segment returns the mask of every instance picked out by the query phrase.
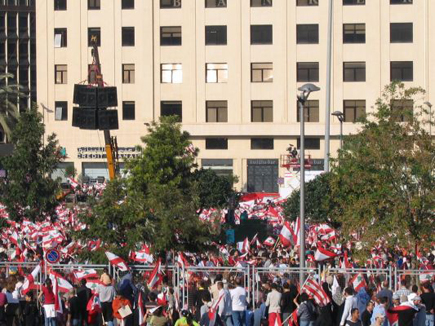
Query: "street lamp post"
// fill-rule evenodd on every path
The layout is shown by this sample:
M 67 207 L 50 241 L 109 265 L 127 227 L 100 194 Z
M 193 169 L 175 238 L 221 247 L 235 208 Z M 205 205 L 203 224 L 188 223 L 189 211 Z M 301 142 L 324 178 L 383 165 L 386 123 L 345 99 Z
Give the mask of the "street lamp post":
M 304 125 L 305 120 L 304 109 L 304 104 L 307 100 L 311 92 L 319 91 L 321 88 L 309 83 L 302 86 L 297 90 L 302 91 L 298 97 L 300 124 L 300 192 L 300 254 L 299 258 L 300 264 L 300 275 L 299 275 L 301 287 L 304 281 L 304 273 L 303 269 L 305 265 L 305 151 L 304 140 L 305 136 Z
M 340 149 L 342 149 L 343 145 L 343 128 L 344 116 L 343 112 L 339 111 L 336 111 L 332 113 L 332 115 L 337 117 L 340 123 Z

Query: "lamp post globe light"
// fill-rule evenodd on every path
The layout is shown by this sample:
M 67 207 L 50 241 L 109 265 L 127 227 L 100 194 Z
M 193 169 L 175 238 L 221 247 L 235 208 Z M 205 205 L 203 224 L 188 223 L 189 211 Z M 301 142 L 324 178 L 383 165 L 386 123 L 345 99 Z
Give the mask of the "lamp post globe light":
M 308 83 L 297 89 L 302 93 L 297 97 L 299 106 L 300 128 L 300 224 L 300 257 L 299 255 L 300 273 L 299 277 L 300 279 L 300 284 L 304 284 L 304 277 L 305 257 L 305 189 L 305 149 L 304 143 L 305 137 L 304 124 L 305 120 L 304 111 L 304 105 L 308 98 L 311 92 L 315 92 L 321 89 L 314 84 Z
M 338 119 L 340 123 L 340 149 L 342 149 L 343 145 L 343 128 L 344 116 L 343 112 L 339 111 L 335 111 L 330 115 L 336 116 Z

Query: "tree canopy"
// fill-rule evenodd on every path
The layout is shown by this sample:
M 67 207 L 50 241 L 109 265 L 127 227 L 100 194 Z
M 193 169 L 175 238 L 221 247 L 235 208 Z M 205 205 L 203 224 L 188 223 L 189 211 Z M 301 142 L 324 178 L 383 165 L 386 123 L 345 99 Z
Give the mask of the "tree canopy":
M 418 106 L 422 101 L 423 90 L 419 88 L 406 89 L 402 83 L 393 83 L 386 87 L 382 97 L 376 102 L 375 111 L 362 120 L 361 131 L 357 134 L 346 137 L 343 148 L 334 162 L 331 177 L 331 195 L 337 204 L 335 210 L 337 218 L 342 224 L 342 233 L 346 238 L 353 234 L 358 236 L 364 248 L 368 248 L 379 239 L 387 240 L 389 245 L 403 245 L 407 247 L 411 244 L 427 245 L 434 241 L 435 217 L 435 143 L 427 131 L 430 120 L 424 106 Z
M 6 141 L 9 141 L 11 136 L 12 131 L 18 121 L 19 115 L 17 105 L 19 97 L 23 96 L 20 86 L 11 82 L 14 76 L 11 74 L 0 74 L 0 81 L 2 86 L 0 86 L 0 127 L 4 132 Z
M 203 249 L 216 233 L 212 223 L 201 221 L 198 216 L 198 211 L 210 205 L 224 207 L 226 201 L 232 194 L 232 178 L 219 177 L 213 172 L 202 170 L 196 170 L 196 158 L 199 150 L 192 146 L 187 132 L 181 130 L 181 126 L 174 117 L 162 117 L 160 121 L 151 123 L 148 128 L 148 134 L 142 138 L 143 146 L 138 146 L 139 155 L 126 163 L 126 179 L 110 182 L 100 201 L 83 217 L 88 226 L 88 230 L 78 235 L 82 238 L 89 239 L 99 238 L 115 253 L 125 258 L 129 250 L 134 250 L 137 244 L 152 243 L 152 250 L 157 253 L 161 253 L 172 250 L 185 250 L 193 252 Z M 205 187 L 205 182 L 210 182 L 219 187 L 211 192 Z
M 1 202 L 6 205 L 9 215 L 12 220 L 19 221 L 26 219 L 33 221 L 43 220 L 47 216 L 53 216 L 54 210 L 58 203 L 56 199 L 56 195 L 59 189 L 59 182 L 50 178 L 53 172 L 62 160 L 60 153 L 60 148 L 54 134 L 48 135 L 44 143 L 44 136 L 45 126 L 43 125 L 41 115 L 35 107 L 20 114 L 17 124 L 11 134 L 11 143 L 15 146 L 12 155 L 1 158 L 0 163 L 7 172 L 7 177 L 5 181 L 0 183 Z

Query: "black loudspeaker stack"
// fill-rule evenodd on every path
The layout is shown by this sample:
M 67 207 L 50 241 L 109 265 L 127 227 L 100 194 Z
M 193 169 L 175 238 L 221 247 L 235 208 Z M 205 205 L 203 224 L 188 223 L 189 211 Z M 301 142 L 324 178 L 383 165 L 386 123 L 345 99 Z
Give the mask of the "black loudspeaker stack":
M 79 106 L 73 108 L 73 117 L 72 125 L 81 129 L 94 130 L 113 130 L 119 128 L 118 121 L 118 110 L 106 110 L 110 107 L 116 107 L 118 104 L 116 87 L 96 87 L 87 85 L 75 84 L 74 89 L 73 102 Z

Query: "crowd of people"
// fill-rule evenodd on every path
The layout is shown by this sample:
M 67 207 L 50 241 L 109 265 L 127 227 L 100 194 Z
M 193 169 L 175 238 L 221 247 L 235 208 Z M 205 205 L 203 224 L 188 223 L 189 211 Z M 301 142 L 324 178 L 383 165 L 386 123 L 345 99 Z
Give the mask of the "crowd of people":
M 0 275 L 0 325 L 15 326 L 89 326 L 93 325 L 122 326 L 204 326 L 282 326 L 423 326 L 434 326 L 435 295 L 434 291 L 435 283 L 433 279 L 418 285 L 410 284 L 411 280 L 408 276 L 401 280 L 400 288 L 395 292 L 391 290 L 387 278 L 377 277 L 373 283 L 365 274 L 366 283 L 356 291 L 347 274 L 321 275 L 313 275 L 325 293 L 325 299 L 319 304 L 318 293 L 306 291 L 299 285 L 297 276 L 284 271 L 277 273 L 266 273 L 257 279 L 258 287 L 253 296 L 248 290 L 246 276 L 236 271 L 221 273 L 199 272 L 190 276 L 185 285 L 189 287 L 187 300 L 183 300 L 180 295 L 180 289 L 174 286 L 171 275 L 167 274 L 153 288 L 149 288 L 144 274 L 132 271 L 125 272 L 114 279 L 106 269 L 99 277 L 99 284 L 91 289 L 86 278 L 76 281 L 71 289 L 66 293 L 57 292 L 50 277 L 35 289 L 28 291 L 24 291 L 25 278 L 20 275 L 5 275 L 4 269 Z

